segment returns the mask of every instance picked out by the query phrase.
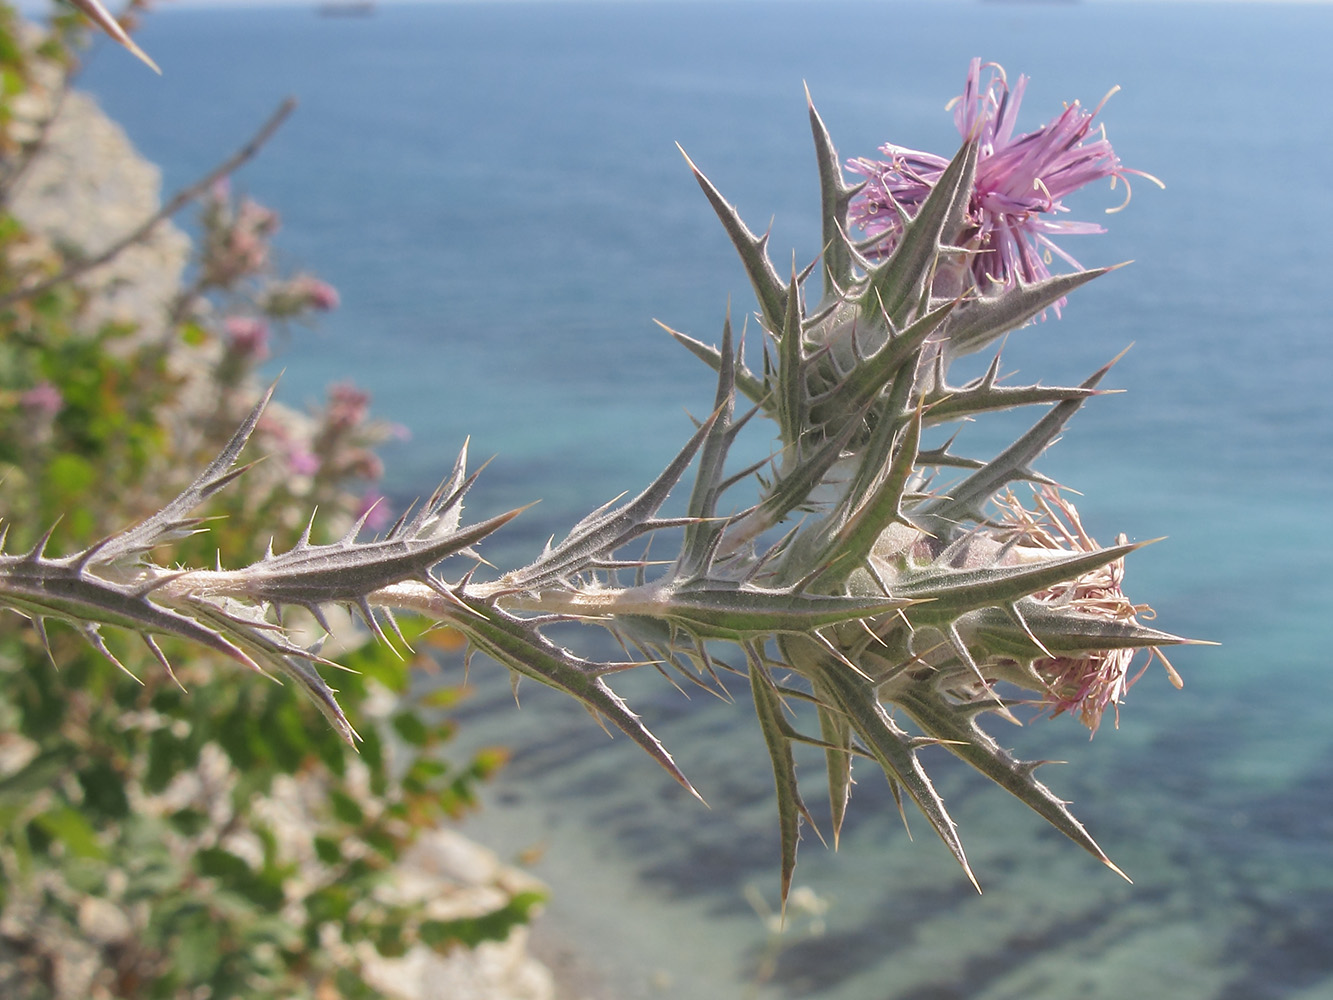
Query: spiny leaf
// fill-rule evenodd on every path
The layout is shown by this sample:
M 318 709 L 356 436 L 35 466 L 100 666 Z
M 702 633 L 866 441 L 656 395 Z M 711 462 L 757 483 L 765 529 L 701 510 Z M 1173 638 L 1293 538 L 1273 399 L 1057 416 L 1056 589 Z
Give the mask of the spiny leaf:
M 842 290 L 850 286 L 853 279 L 853 257 L 848 241 L 845 229 L 851 198 L 864 187 L 864 183 L 850 186 L 845 182 L 837 152 L 830 135 L 815 107 L 807 86 L 806 96 L 818 167 L 821 198 L 824 286 L 824 301 L 831 301 L 842 294 Z
M 753 403 L 760 406 L 765 413 L 772 416 L 776 413 L 775 403 L 762 378 L 756 375 L 739 359 L 733 359 L 733 377 L 737 390 Z M 723 354 L 718 348 L 712 347 L 658 322 L 659 326 L 716 372 L 721 372 Z
M 114 17 L 96 0 L 67 0 L 74 6 L 83 12 L 110 37 L 124 47 L 153 70 L 156 74 L 161 75 L 161 69 L 133 40 L 125 31 Z
M 1000 293 L 972 298 L 952 316 L 946 330 L 949 357 L 953 359 L 982 349 L 1006 333 L 1019 327 L 1084 284 L 1121 266 L 1117 265 L 1052 276 L 1031 284 L 1018 283 Z
M 996 655 L 1011 657 L 1019 661 L 1048 656 L 1078 656 L 1104 650 L 1181 645 L 1207 645 L 1212 643 L 1186 638 L 1145 626 L 1131 619 L 1114 619 L 1088 613 L 1072 606 L 1055 606 L 1028 598 L 1018 602 L 1025 629 L 1001 608 L 984 608 L 971 612 L 964 621 L 968 634 Z M 1040 648 L 1032 642 L 1033 636 L 1041 643 Z
M 768 257 L 766 248 L 768 236 L 756 237 L 743 222 L 734 207 L 727 202 L 679 145 L 677 145 L 739 254 L 749 277 L 759 303 L 766 328 L 773 330 L 781 329 L 782 320 L 787 308 L 786 293 L 782 282 Z
M 793 590 L 771 590 L 749 585 L 731 585 L 713 583 L 674 588 L 655 588 L 649 591 L 656 599 L 653 603 L 643 602 L 634 604 L 634 613 L 663 618 L 687 629 L 699 637 L 740 641 L 781 633 L 806 634 L 846 622 L 863 620 L 902 609 L 912 603 L 896 598 L 866 598 L 853 596 L 800 593 Z
M 620 668 L 614 665 L 595 664 L 579 659 L 545 639 L 533 626 L 491 605 L 464 596 L 463 601 L 470 613 L 450 618 L 449 623 L 465 635 L 471 644 L 504 666 L 572 696 L 598 715 L 609 721 L 636 742 L 693 796 L 702 799 L 660 742 L 605 683 L 600 675 Z
M 781 848 L 781 900 L 784 908 L 790 889 L 800 837 L 800 821 L 803 816 L 809 821 L 809 815 L 800 796 L 791 746 L 782 718 L 783 706 L 772 680 L 755 654 L 750 656 L 750 684 L 758 721 L 770 755 L 774 777 L 778 810 Z
M 954 526 L 970 518 L 980 518 L 985 504 L 1004 486 L 1015 480 L 1034 476 L 1029 464 L 1045 449 L 1084 402 L 1083 397 L 1064 401 L 1053 406 L 1050 412 L 1003 452 L 944 496 L 923 505 L 914 512 L 914 520 L 932 534 L 946 536 Z M 1082 389 L 1093 390 L 1120 357 L 1116 357 L 1081 384 Z
M 1111 861 L 1061 800 L 1055 797 L 1046 786 L 1035 779 L 1032 766 L 1016 761 L 976 725 L 974 716 L 959 712 L 929 688 L 915 686 L 894 693 L 894 702 L 904 708 L 922 730 L 938 739 L 950 751 L 1029 806 L 1058 830 L 1128 881 L 1128 877 Z
M 994 565 L 976 568 L 961 568 L 932 564 L 927 568 L 902 574 L 895 583 L 895 593 L 902 597 L 913 597 L 930 603 L 909 613 L 915 621 L 955 621 L 964 613 L 978 608 L 1006 606 L 1026 596 L 1074 579 L 1119 559 L 1152 541 L 1116 545 L 1088 552 L 1075 552 L 1016 565 Z
M 845 448 L 861 427 L 857 420 L 847 420 L 835 435 L 822 442 L 809 454 L 788 458 L 782 477 L 775 483 L 749 518 L 762 524 L 761 531 L 779 523 L 793 511 L 810 502 L 810 498 L 842 455 Z M 802 450 L 799 445 L 788 445 L 785 454 L 791 457 Z
M 1034 405 L 1050 405 L 1071 400 L 1081 401 L 1105 391 L 1080 387 L 1014 386 L 979 385 L 960 389 L 942 387 L 934 390 L 923 397 L 928 409 L 928 424 L 932 425 L 961 420 L 983 413 Z
M 245 652 L 248 658 L 267 667 L 268 671 L 290 677 L 314 703 L 349 745 L 354 746 L 360 738 L 346 718 L 333 691 L 314 668 L 315 662 L 336 668 L 334 663 L 289 641 L 281 630 L 265 619 L 262 608 L 225 599 L 217 604 L 204 600 L 190 601 L 190 609 L 193 616 L 209 624 Z
M 826 768 L 828 777 L 832 835 L 835 848 L 837 847 L 849 800 L 852 781 L 851 774 L 852 755 L 851 728 L 845 716 L 827 707 L 819 689 L 815 689 L 816 698 L 821 702 L 818 712 L 822 739 L 830 746 L 825 750 Z
M 231 469 L 255 428 L 276 387 L 276 381 L 267 390 L 216 458 L 184 491 L 159 511 L 134 527 L 96 545 L 88 551 L 87 560 L 95 565 L 119 561 L 131 556 L 141 555 L 156 546 L 188 536 L 200 522 L 189 514 L 244 472 L 245 468 Z
M 905 226 L 900 240 L 887 260 L 869 273 L 866 285 L 860 292 L 859 300 L 863 314 L 874 315 L 882 312 L 897 326 L 903 325 L 910 314 L 927 295 L 929 282 L 934 273 L 938 256 L 955 234 L 945 232 L 952 221 L 961 218 L 971 193 L 978 154 L 977 141 L 967 141 L 957 152 L 914 217 Z
M 887 777 L 907 792 L 975 886 L 977 882 L 970 868 L 954 823 L 920 763 L 911 737 L 893 722 L 876 697 L 874 687 L 801 639 L 785 645 L 788 652 L 805 650 L 803 655 L 788 656 L 788 662 L 811 678 L 817 689 L 829 700 L 830 708 L 845 717 L 851 729 L 885 772 Z
M 40 557 L 35 550 L 25 556 L 0 556 L 0 606 L 7 606 L 37 623 L 47 618 L 62 619 L 88 636 L 102 653 L 109 656 L 100 640 L 88 631 L 90 625 L 110 625 L 145 634 L 171 634 L 190 639 L 257 670 L 258 666 L 228 639 L 190 617 L 152 601 L 146 596 L 155 581 L 174 576 L 160 571 L 146 583 L 120 583 L 100 577 L 81 565 L 82 554 L 53 560 Z
M 447 532 L 435 538 L 427 517 L 418 536 L 410 529 L 419 519 L 385 538 L 359 543 L 354 540 L 355 528 L 340 541 L 325 545 L 310 545 L 308 532 L 295 547 L 281 554 L 271 554 L 243 569 L 226 573 L 211 574 L 213 590 L 284 605 L 295 604 L 312 608 L 321 604 L 356 602 L 380 588 L 409 579 L 420 580 L 438 590 L 444 589 L 427 571 L 449 556 L 463 552 L 519 515 L 527 508 L 519 508 L 496 516 L 465 529 Z
M 799 290 L 794 276 L 788 288 L 787 307 L 781 326 L 771 329 L 779 335 L 778 350 L 780 360 L 777 377 L 776 410 L 781 442 L 787 445 L 797 444 L 808 422 L 806 418 L 806 391 L 803 381 L 804 344 Z
M 572 573 L 580 571 L 592 560 L 608 556 L 617 548 L 659 525 L 651 520 L 690 464 L 721 414 L 714 412 L 655 481 L 632 501 L 614 510 L 604 508 L 580 522 L 562 543 L 525 568 L 506 575 L 505 581 L 520 590 L 535 590 L 560 581 Z
M 731 430 L 735 399 L 735 376 L 737 365 L 732 342 L 732 329 L 729 316 L 724 323 L 718 383 L 713 406 L 716 417 L 711 431 L 702 445 L 697 473 L 687 509 L 694 522 L 685 526 L 680 556 L 677 561 L 678 572 L 688 577 L 703 571 L 723 529 L 715 517 L 732 436 Z
M 817 590 L 839 590 L 854 571 L 862 566 L 885 529 L 892 523 L 907 523 L 902 510 L 902 499 L 908 483 L 914 471 L 922 424 L 922 413 L 919 409 L 902 431 L 893 459 L 870 494 L 862 499 L 849 494 L 848 503 L 857 505 L 843 520 L 817 562 L 828 567 L 817 579 L 813 586 Z
M 929 312 L 912 323 L 872 357 L 857 366 L 842 384 L 835 390 L 849 411 L 858 409 L 868 403 L 887 386 L 891 385 L 900 370 L 914 361 L 926 339 L 942 325 L 955 307 L 956 303 L 949 301 Z

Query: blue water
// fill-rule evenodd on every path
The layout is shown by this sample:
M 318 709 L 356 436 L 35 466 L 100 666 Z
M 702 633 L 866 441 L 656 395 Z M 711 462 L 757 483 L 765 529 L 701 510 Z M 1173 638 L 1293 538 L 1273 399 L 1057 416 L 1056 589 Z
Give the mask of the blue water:
M 945 105 L 975 54 L 1031 76 L 1023 125 L 1033 127 L 1070 98 L 1092 103 L 1120 83 L 1103 116 L 1123 162 L 1165 179 L 1165 192 L 1142 183 L 1107 235 L 1068 242 L 1085 265 L 1137 261 L 1076 295 L 1064 316 L 1010 337 L 1004 367 L 1047 382 L 1078 380 L 1133 342 L 1108 382 L 1128 392 L 1092 401 L 1044 460 L 1043 470 L 1085 494 L 1079 506 L 1095 536 L 1170 537 L 1132 558 L 1127 590 L 1157 607 L 1163 628 L 1223 643 L 1174 655 L 1187 687 L 1178 694 L 1154 671 L 1093 743 L 1066 719 L 998 734 L 1022 755 L 1070 761 L 1047 776 L 1135 883 L 1124 884 L 1001 793 L 940 760 L 939 775 L 985 892 L 978 897 L 919 820 L 907 839 L 882 783 L 865 769 L 838 854 L 807 838 L 796 877 L 831 902 L 822 937 L 790 933 L 771 977 L 760 985 L 766 936 L 745 887 L 774 899 L 777 878 L 770 775 L 745 704 L 687 702 L 653 677 L 628 679 L 644 710 L 713 807 L 698 807 L 625 740 L 608 741 L 579 708 L 525 687 L 518 712 L 498 671 L 473 670 L 478 688 L 462 739 L 511 743 L 516 758 L 470 829 L 505 853 L 544 847 L 535 868 L 556 890 L 545 933 L 573 941 L 625 996 L 1034 999 L 1168 997 L 1178 1000 L 1333 999 L 1333 675 L 1330 670 L 1333 312 L 1330 308 L 1333 108 L 1326 95 L 1333 8 L 1313 4 L 797 3 L 512 3 L 390 7 L 364 19 L 320 19 L 305 9 L 164 11 L 149 18 L 140 39 L 166 71 L 160 80 L 111 49 L 97 53 L 83 79 L 177 188 L 228 154 L 287 93 L 302 100 L 298 114 L 237 184 L 283 212 L 282 256 L 335 282 L 345 305 L 315 332 L 296 330 L 281 359 L 283 398 L 298 404 L 346 377 L 374 391 L 378 413 L 411 427 L 414 438 L 387 451 L 390 487 L 405 498 L 431 486 L 469 433 L 474 455 L 498 455 L 473 493 L 475 515 L 543 498 L 488 555 L 500 562 L 661 469 L 712 397 L 710 377 L 650 321 L 715 340 L 729 300 L 738 319 L 752 308 L 742 271 L 672 143 L 678 141 L 758 229 L 770 223 L 779 267 L 813 258 L 819 239 L 803 80 L 845 155 L 868 155 L 884 140 L 949 153 L 957 142 Z M 1099 190 L 1078 202 L 1080 217 L 1096 217 L 1119 197 Z M 1002 443 L 979 424 L 961 439 L 976 454 Z

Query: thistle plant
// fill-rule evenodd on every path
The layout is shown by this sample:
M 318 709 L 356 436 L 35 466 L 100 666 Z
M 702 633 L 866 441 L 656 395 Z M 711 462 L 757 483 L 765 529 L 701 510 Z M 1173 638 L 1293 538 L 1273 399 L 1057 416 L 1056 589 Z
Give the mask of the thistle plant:
M 0 557 L 0 602 L 31 619 L 45 642 L 48 621 L 68 621 L 108 658 L 104 625 L 137 631 L 167 671 L 173 670 L 155 637 L 181 635 L 261 673 L 293 679 L 350 744 L 358 739 L 324 675 L 336 665 L 287 629 L 293 609 L 305 609 L 327 628 L 326 609 L 342 605 L 386 644 L 406 644 L 396 615 L 419 614 L 464 636 L 469 651 L 580 700 L 598 721 L 629 736 L 691 793 L 698 794 L 648 726 L 612 689 L 614 675 L 650 665 L 670 678 L 724 693 L 728 673 L 746 678 L 775 775 L 784 899 L 790 886 L 802 821 L 814 825 L 796 778 L 794 745 L 817 746 L 825 757 L 833 841 L 847 809 L 853 761 L 864 758 L 884 772 L 901 807 L 910 799 L 974 882 L 956 826 L 922 764 L 921 750 L 941 746 L 1017 797 L 1069 838 L 1118 871 L 1065 804 L 1035 776 L 1039 762 L 1016 760 L 980 725 L 986 715 L 1017 722 L 1019 713 L 1075 715 L 1094 731 L 1107 708 L 1116 710 L 1133 680 L 1136 651 L 1172 670 L 1161 649 L 1187 640 L 1142 624 L 1149 612 L 1121 592 L 1125 558 L 1139 543 L 1096 544 L 1065 494 L 1034 463 L 1103 381 L 1110 363 L 1074 386 L 1010 385 L 1001 380 L 998 343 L 1110 268 L 1050 274 L 1051 235 L 1089 229 L 1049 221 L 1065 193 L 1090 179 L 1128 174 L 1078 104 L 1035 133 L 1013 136 L 1022 81 L 1011 95 L 1001 73 L 983 92 L 975 62 L 957 112 L 964 143 L 949 161 L 889 146 L 889 162 L 851 161 L 865 182 L 849 185 L 832 140 L 811 103 L 822 212 L 822 254 L 807 269 L 782 277 L 758 237 L 696 166 L 689 165 L 744 264 L 757 300 L 761 361 L 754 367 L 728 317 L 716 346 L 671 332 L 716 374 L 715 402 L 667 468 L 639 494 L 595 509 L 526 564 L 482 579 L 479 545 L 522 511 L 465 524 L 462 503 L 480 474 L 469 471 L 466 445 L 439 489 L 377 536 L 364 530 L 369 511 L 339 540 L 320 545 L 308 530 L 293 547 L 231 569 L 168 566 L 164 554 L 201 525 L 209 500 L 249 468 L 237 464 L 266 404 L 261 399 L 217 458 L 182 493 L 151 517 L 70 555 L 50 554 L 45 541 Z M 1030 428 L 989 460 L 958 452 L 951 426 L 1016 407 L 1038 411 Z M 553 625 L 578 621 L 610 631 L 625 657 L 597 660 L 576 654 L 547 635 Z M 743 427 L 769 420 L 776 439 L 768 459 L 740 469 L 728 458 Z M 987 350 L 995 354 L 981 377 L 952 382 L 953 362 Z M 663 504 L 693 467 L 683 512 L 667 516 Z

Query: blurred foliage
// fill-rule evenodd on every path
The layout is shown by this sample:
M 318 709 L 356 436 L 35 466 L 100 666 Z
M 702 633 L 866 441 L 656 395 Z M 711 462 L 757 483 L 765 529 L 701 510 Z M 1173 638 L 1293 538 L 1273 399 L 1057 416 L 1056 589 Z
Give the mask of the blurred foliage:
M 470 919 L 442 919 L 391 891 L 394 868 L 422 832 L 475 806 L 477 785 L 505 760 L 502 751 L 486 751 L 460 763 L 442 753 L 451 731 L 440 715 L 464 693 L 432 677 L 437 656 L 458 654 L 452 634 L 401 623 L 415 653 L 382 645 L 346 625 L 353 647 L 338 654 L 350 670 L 334 679 L 341 703 L 363 740 L 353 752 L 296 689 L 244 674 L 234 663 L 196 648 L 164 644 L 175 678 L 133 637 L 107 635 L 108 646 L 131 673 L 120 671 L 70 629 L 51 629 L 49 658 L 37 630 L 15 615 L 0 617 L 0 994 L 7 998 L 120 997 L 369 997 L 361 971 L 368 955 L 397 956 L 418 944 L 439 950 L 505 937 L 540 900 L 534 892 L 508 891 L 505 905 Z M 253 369 L 266 355 L 267 326 L 336 305 L 336 293 L 308 276 L 283 279 L 271 273 L 263 243 L 278 225 L 272 212 L 255 228 L 257 207 L 220 187 L 206 198 L 191 281 L 168 310 L 170 338 L 145 339 L 134 324 L 89 323 L 89 295 L 71 282 L 0 308 L 0 500 L 10 553 L 26 551 L 50 528 L 50 553 L 72 552 L 147 515 L 173 496 L 216 453 L 259 393 Z M 207 565 L 220 550 L 239 565 L 293 542 L 317 505 L 316 539 L 337 537 L 359 512 L 380 468 L 371 448 L 390 430 L 369 418 L 365 397 L 341 385 L 320 414 L 267 414 L 246 458 L 267 457 L 205 511 L 212 519 L 173 555 Z M 16 107 L 34 83 L 38 62 L 63 86 L 81 35 L 76 19 L 61 14 L 46 37 L 23 37 L 12 10 L 0 8 L 0 296 L 62 271 L 70 249 L 48 246 L 8 213 L 10 186 L 46 133 L 41 126 L 18 139 Z

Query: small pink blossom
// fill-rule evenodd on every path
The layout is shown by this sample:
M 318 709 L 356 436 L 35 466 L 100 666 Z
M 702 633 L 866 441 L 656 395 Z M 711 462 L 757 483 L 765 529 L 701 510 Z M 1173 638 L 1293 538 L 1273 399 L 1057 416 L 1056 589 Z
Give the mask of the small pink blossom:
M 328 311 L 338 307 L 340 300 L 337 290 L 329 284 L 311 275 L 298 275 L 288 280 L 273 283 L 267 290 L 263 300 L 263 312 L 275 318 L 296 317 L 309 310 Z
M 58 388 L 48 381 L 43 380 L 21 394 L 19 401 L 20 406 L 29 413 L 43 418 L 50 419 L 57 415 L 64 406 L 64 399 Z
M 278 214 L 248 198 L 233 207 L 229 185 L 220 182 L 210 192 L 203 206 L 202 217 L 204 236 L 201 260 L 202 281 L 204 285 L 227 289 L 234 287 L 241 279 L 261 273 L 268 268 L 270 252 L 269 241 L 279 228 L 280 222 Z
M 238 355 L 253 361 L 262 361 L 269 356 L 268 344 L 269 334 L 268 325 L 263 321 L 254 317 L 233 315 L 225 318 L 223 326 L 228 337 L 230 349 Z
M 301 276 L 298 280 L 302 283 L 304 292 L 310 308 L 321 311 L 329 311 L 337 308 L 340 304 L 340 298 L 338 292 L 332 285 L 311 276 Z
M 317 473 L 321 467 L 321 463 L 318 457 L 310 451 L 301 447 L 293 447 L 286 455 L 288 467 L 293 474 L 309 476 Z
M 329 401 L 325 419 L 330 429 L 336 431 L 345 431 L 356 427 L 364 422 L 368 414 L 370 398 L 369 394 L 348 382 L 334 384 L 329 390 Z

